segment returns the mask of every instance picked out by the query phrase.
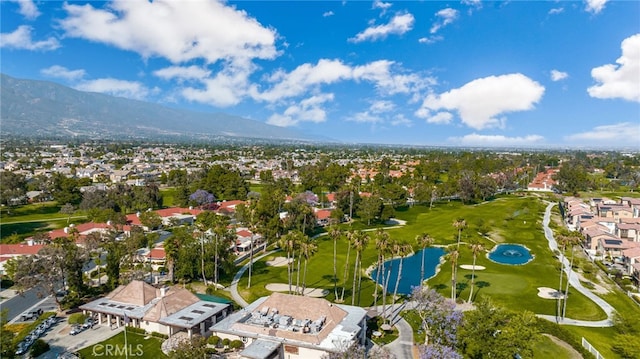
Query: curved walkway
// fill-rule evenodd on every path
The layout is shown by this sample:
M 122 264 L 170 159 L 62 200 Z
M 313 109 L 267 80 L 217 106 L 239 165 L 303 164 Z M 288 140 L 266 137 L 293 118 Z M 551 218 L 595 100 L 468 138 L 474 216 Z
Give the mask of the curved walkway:
M 571 286 L 590 299 L 598 305 L 607 315 L 607 319 L 599 321 L 588 321 L 565 318 L 560 318 L 556 316 L 538 314 L 537 316 L 561 324 L 591 327 L 609 327 L 613 325 L 612 319 L 615 310 L 611 305 L 582 285 L 577 274 L 573 271 L 567 258 L 563 255 L 562 260 L 562 267 L 569 279 Z M 553 232 L 549 226 L 551 215 L 551 210 L 556 203 L 549 203 L 546 208 L 543 220 L 543 227 L 545 236 L 549 243 L 549 248 L 553 251 L 559 250 L 558 245 L 554 237 Z
M 243 266 L 241 268 L 235 275 L 229 288 L 230 293 L 234 301 L 243 308 L 249 305 L 242 297 L 238 292 L 237 287 L 239 281 L 242 276 L 249 266 L 249 262 Z M 280 249 L 275 249 L 253 258 L 254 262 L 259 260 L 267 256 L 280 251 Z

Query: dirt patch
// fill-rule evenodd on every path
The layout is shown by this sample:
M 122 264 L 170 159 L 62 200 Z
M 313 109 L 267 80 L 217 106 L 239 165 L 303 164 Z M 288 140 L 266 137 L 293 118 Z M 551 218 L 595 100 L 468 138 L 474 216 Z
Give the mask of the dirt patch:
M 557 290 L 552 288 L 546 287 L 538 287 L 538 296 L 544 299 L 556 299 L 560 296 L 564 297 L 564 295 L 563 294 L 559 294 Z
M 272 260 L 266 261 L 266 264 L 269 266 L 273 266 L 277 267 L 286 266 L 288 261 L 286 257 L 276 257 Z
M 572 346 L 556 337 L 548 334 L 542 334 L 544 335 L 550 339 L 557 345 L 565 349 L 566 349 L 570 356 L 570 359 L 581 359 L 583 358 L 581 354 L 572 347 Z
M 320 288 L 305 288 L 304 293 L 305 296 L 320 298 L 320 297 L 324 297 L 329 294 L 329 290 L 324 289 Z M 278 292 L 289 292 L 289 285 L 285 283 L 270 283 L 265 286 L 266 289 L 271 291 Z M 294 292 L 295 290 L 295 284 L 291 287 Z M 299 290 L 303 290 L 300 287 Z
M 459 266 L 460 268 L 468 270 L 474 270 L 474 265 L 470 265 L 464 264 Z M 487 269 L 483 266 L 477 265 L 475 265 L 475 270 L 478 271 Z

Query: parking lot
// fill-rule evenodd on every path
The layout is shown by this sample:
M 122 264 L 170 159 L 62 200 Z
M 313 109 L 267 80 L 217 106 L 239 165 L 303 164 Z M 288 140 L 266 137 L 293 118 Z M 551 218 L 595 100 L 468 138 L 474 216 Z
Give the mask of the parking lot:
M 124 328 L 112 329 L 104 325 L 96 325 L 92 328 L 86 330 L 76 335 L 69 334 L 72 328 L 65 320 L 61 320 L 58 324 L 51 328 L 42 339 L 46 341 L 50 346 L 50 350 L 37 358 L 44 359 L 55 359 L 60 354 L 67 352 L 74 352 L 88 346 L 105 340 L 120 332 Z

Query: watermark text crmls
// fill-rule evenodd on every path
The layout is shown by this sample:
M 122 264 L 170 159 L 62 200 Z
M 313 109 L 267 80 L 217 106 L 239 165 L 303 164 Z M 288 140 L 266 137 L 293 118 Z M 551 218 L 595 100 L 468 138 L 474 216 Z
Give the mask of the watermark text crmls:
M 116 357 L 120 357 L 128 355 L 130 357 L 143 357 L 144 355 L 143 344 L 129 345 L 125 346 L 124 344 L 97 344 L 92 346 L 92 357 L 102 357 L 107 358 Z

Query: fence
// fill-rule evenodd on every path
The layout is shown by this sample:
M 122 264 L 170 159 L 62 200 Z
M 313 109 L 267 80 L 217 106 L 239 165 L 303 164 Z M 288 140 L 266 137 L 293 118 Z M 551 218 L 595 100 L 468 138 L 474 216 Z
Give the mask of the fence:
M 595 359 L 604 359 L 604 358 L 597 349 L 590 344 L 583 336 L 582 338 L 582 346 L 585 348 L 597 358 Z

